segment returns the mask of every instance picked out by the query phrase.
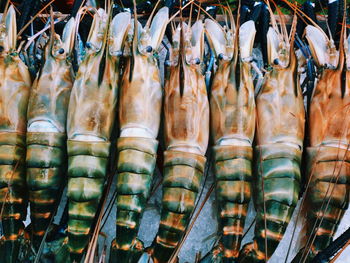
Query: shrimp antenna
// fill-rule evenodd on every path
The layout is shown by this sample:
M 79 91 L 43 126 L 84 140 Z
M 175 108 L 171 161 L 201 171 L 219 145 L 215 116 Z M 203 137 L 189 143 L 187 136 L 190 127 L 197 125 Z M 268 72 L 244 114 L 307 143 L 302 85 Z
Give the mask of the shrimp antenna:
M 175 32 L 176 28 L 174 24 L 174 21 L 170 21 L 172 22 L 170 23 L 172 32 L 173 34 Z
M 37 14 L 32 17 L 26 25 L 24 25 L 24 27 L 18 32 L 18 36 L 16 37 L 19 37 L 26 29 L 41 13 L 55 1 L 57 0 L 52 0 L 44 6 Z
M 226 3 L 228 11 L 228 15 L 230 20 L 231 27 L 236 27 L 234 28 L 235 32 L 239 27 L 240 13 L 241 0 L 239 0 L 238 3 L 237 20 L 235 25 L 235 23 L 233 15 L 233 11 L 230 6 L 227 0 Z M 223 8 L 222 6 L 221 8 Z
M 264 0 L 264 1 L 266 4 L 268 8 L 269 14 L 270 12 L 271 22 L 272 26 L 276 32 L 277 32 L 279 36 L 281 33 L 277 24 L 277 22 L 272 10 L 271 6 L 270 5 L 270 1 L 268 0 Z
M 80 22 L 84 16 L 89 10 L 90 9 L 96 13 L 97 13 L 97 9 L 93 7 L 84 6 L 83 8 L 83 3 L 82 3 L 77 12 L 75 18 L 76 16 L 75 24 L 76 22 L 75 29 L 76 34 L 75 32 L 76 37 L 78 37 L 79 28 Z
M 236 64 L 238 59 L 239 41 L 239 30 L 240 12 L 241 0 L 239 0 L 238 3 L 238 7 L 237 16 L 236 25 L 234 24 L 234 20 L 232 12 L 229 6 L 229 14 L 232 25 L 233 26 L 235 25 L 236 29 L 235 27 L 234 49 L 234 63 Z
M 108 0 L 106 5 L 107 5 L 106 10 L 108 15 L 107 26 L 106 30 L 107 34 L 106 32 L 106 37 L 108 37 L 109 28 L 111 20 L 112 20 L 113 12 L 113 3 L 112 1 L 114 0 Z
M 191 3 L 190 7 L 189 22 L 189 26 L 191 26 L 192 20 L 192 15 L 193 7 L 193 3 Z
M 154 16 L 156 10 L 161 0 L 158 0 L 155 5 L 146 23 L 145 28 L 149 28 L 152 20 Z
M 279 7 L 274 0 L 271 0 L 276 9 L 277 13 L 281 20 L 280 27 L 282 35 L 286 43 L 288 43 L 289 38 L 288 35 L 286 25 L 285 17 L 283 13 L 282 12 Z
M 341 31 L 340 33 L 339 50 L 339 56 L 338 69 L 342 69 L 344 65 L 345 53 L 344 47 L 345 49 L 344 41 L 346 41 L 346 4 L 346 0 L 344 0 L 344 7 Z M 344 95 L 343 91 L 342 90 L 342 95 Z M 344 88 L 345 90 L 345 87 Z
M 228 22 L 226 13 L 229 12 L 231 12 L 231 10 L 227 11 L 225 6 L 222 4 L 221 5 L 221 1 L 219 0 L 220 8 L 222 12 L 224 15 L 225 22 L 228 27 Z M 226 1 L 226 4 L 229 8 L 229 4 L 228 1 Z
M 52 48 L 54 43 L 55 28 L 54 27 L 55 23 L 54 25 L 54 16 L 52 6 L 50 8 L 50 30 L 51 28 L 50 37 L 50 43 L 49 41 L 50 48 Z
M 75 1 L 73 7 L 72 13 L 70 14 L 74 17 L 76 17 L 76 16 L 79 10 L 81 10 L 81 9 L 83 6 L 86 0 L 81 0 L 81 1 L 78 8 L 77 7 L 78 1 Z
M 327 35 L 321 27 L 314 21 L 308 16 L 299 8 L 288 1 L 286 0 L 282 0 L 283 2 L 295 11 L 296 11 L 299 16 L 300 17 L 301 17 L 304 22 L 304 18 L 305 17 L 313 26 L 320 30 L 320 32 L 324 35 L 326 39 L 329 39 Z M 301 16 L 305 16 L 303 17 Z
M 27 50 L 34 40 L 47 30 L 50 29 L 51 25 L 45 27 L 34 35 L 27 39 L 29 40 L 27 42 L 23 49 L 25 51 Z M 58 18 L 57 21 L 52 22 L 55 24 L 60 22 L 64 20 L 64 18 Z
M 328 19 L 326 19 L 325 23 L 326 21 L 327 30 L 329 34 L 330 40 L 334 40 L 332 38 L 332 34 L 329 26 Z M 322 11 L 325 15 L 325 12 L 321 1 L 319 0 L 318 1 L 319 3 Z
M 226 26 L 229 27 L 229 23 L 227 19 L 227 15 L 228 17 L 229 15 L 230 21 L 230 25 L 232 26 L 235 24 L 231 23 L 234 21 L 232 18 L 232 22 L 231 20 L 232 10 L 230 9 L 229 4 L 227 0 L 225 1 L 227 6 L 227 8 L 222 4 L 220 0 L 218 0 L 219 4 L 218 6 L 220 7 L 222 13 L 223 13 L 225 21 Z M 216 19 L 212 18 L 207 12 L 206 14 L 215 22 L 217 22 Z M 228 13 L 228 15 L 226 14 Z M 233 15 L 232 17 L 233 18 Z M 221 25 L 220 26 L 221 28 Z
M 104 33 L 103 45 L 103 50 L 105 50 L 107 43 L 105 42 L 107 42 L 110 23 L 112 16 L 112 11 L 113 7 L 111 3 L 112 0 L 107 0 L 105 3 L 105 5 L 106 9 L 105 9 L 108 16 L 107 19 L 106 28 L 105 26 Z
M 343 48 L 344 46 L 344 40 L 346 40 L 346 37 L 347 33 L 346 35 L 347 23 L 347 19 L 346 21 L 347 14 L 346 9 L 347 11 L 347 2 L 348 1 L 344 0 L 344 5 L 343 16 L 342 27 L 341 31 L 340 42 L 341 42 L 339 46 Z
M 296 32 L 297 18 L 296 12 L 294 10 L 292 25 L 289 37 L 288 36 L 289 42 L 293 45 L 294 45 L 295 33 Z
M 186 7 L 192 3 L 196 5 L 197 4 L 193 1 L 195 0 L 190 0 L 190 1 L 186 3 L 182 8 L 180 4 L 180 10 L 178 11 L 172 16 L 170 18 L 168 21 L 169 24 L 175 17 L 176 17 L 180 14 L 182 14 L 182 10 L 186 8 Z
M 4 10 L 3 15 L 1 21 L 1 23 L 4 23 L 5 21 L 9 6 L 10 0 L 7 0 Z
M 137 7 L 136 0 L 133 0 L 134 17 L 134 27 L 133 44 L 133 55 L 135 58 L 136 54 L 137 45 L 138 37 L 138 28 L 137 11 Z
M 200 9 L 198 9 L 198 13 L 197 16 L 196 21 L 198 21 L 200 17 Z M 201 2 L 199 4 L 201 7 Z
M 192 3 L 196 6 L 211 19 L 214 21 L 212 22 L 215 22 L 218 26 L 223 27 L 220 25 L 221 24 L 217 22 L 216 19 L 215 19 L 200 5 L 195 2 Z
M 179 79 L 180 91 L 180 95 L 182 98 L 184 86 L 184 79 L 182 78 L 183 74 L 183 61 L 185 61 L 184 42 L 184 38 L 185 36 L 183 24 L 184 24 L 183 17 L 183 13 L 182 11 L 184 7 L 182 9 L 182 4 L 181 0 L 180 1 L 180 34 L 179 57 L 178 55 L 179 62 L 178 60 L 179 68 L 179 76 L 178 74 Z

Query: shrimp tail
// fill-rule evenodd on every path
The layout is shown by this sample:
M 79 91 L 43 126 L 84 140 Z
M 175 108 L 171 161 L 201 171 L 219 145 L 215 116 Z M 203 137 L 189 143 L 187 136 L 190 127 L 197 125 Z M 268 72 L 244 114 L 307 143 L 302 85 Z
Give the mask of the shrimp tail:
M 66 162 L 66 134 L 62 133 L 57 133 L 27 132 L 27 155 L 26 159 L 27 169 L 27 181 L 29 193 L 29 200 L 31 204 L 31 213 L 32 241 L 35 248 L 38 249 L 45 233 L 49 225 L 59 198 L 56 197 L 60 195 L 65 178 Z
M 239 262 L 263 262 L 271 257 L 283 237 L 297 203 L 299 195 L 301 176 L 299 167 L 300 167 L 302 151 L 294 147 L 282 143 L 256 146 L 255 151 L 257 161 L 255 162 L 256 186 L 256 197 L 255 202 L 257 213 L 254 242 L 244 246 L 241 252 Z
M 216 190 L 217 199 L 219 206 L 219 220 L 220 228 L 223 231 L 219 246 L 215 247 L 211 252 L 211 256 L 212 262 L 229 262 L 237 260 L 239 253 L 246 217 L 251 196 L 252 168 L 252 159 L 253 151 L 251 146 L 214 146 L 215 158 L 215 172 L 217 185 Z
M 55 262 L 80 262 L 81 258 L 90 238 L 90 229 L 92 225 L 101 199 L 106 177 L 110 145 L 110 142 L 98 141 L 94 142 L 67 140 L 68 162 L 68 187 L 67 196 L 69 200 L 68 215 L 69 213 L 68 228 L 68 240 L 65 240 L 63 245 L 57 252 L 55 256 Z
M 305 240 L 304 248 L 302 248 L 296 257 L 292 262 L 298 262 L 306 258 L 306 263 L 313 258 L 330 244 L 342 218 L 349 205 L 347 185 L 349 173 L 348 170 L 350 158 L 349 152 L 345 149 L 323 146 L 321 147 L 310 147 L 307 149 L 308 159 L 308 165 L 309 175 L 313 171 L 309 188 L 306 197 L 305 206 L 314 208 L 307 211 L 305 229 L 307 234 Z
M 3 236 L 0 242 L 0 252 L 3 262 L 16 262 L 18 256 L 21 243 L 21 237 L 24 233 L 24 226 L 23 222 L 26 217 L 28 195 L 25 180 L 25 156 L 26 152 L 25 147 L 25 137 L 26 136 L 14 133 L 0 133 L 0 152 L 1 156 L 0 163 L 0 176 L 1 180 L 0 189 L 0 205 L 2 209 L 1 213 Z
M 116 222 L 117 236 L 112 242 L 111 251 L 110 262 L 137 262 L 142 253 L 143 245 L 137 238 L 137 234 L 140 226 L 140 220 L 148 198 L 149 198 L 154 169 L 156 164 L 156 156 L 158 145 L 158 141 L 150 138 L 132 137 L 122 137 L 118 139 L 117 147 L 118 151 L 117 178 L 117 218 Z
M 178 151 L 169 150 L 164 152 L 164 176 L 163 187 L 162 208 L 160 224 L 157 236 L 154 242 L 154 249 L 152 257 L 155 263 L 168 261 L 184 234 L 194 208 L 196 199 L 200 188 L 201 181 L 203 176 L 206 159 L 203 155 Z

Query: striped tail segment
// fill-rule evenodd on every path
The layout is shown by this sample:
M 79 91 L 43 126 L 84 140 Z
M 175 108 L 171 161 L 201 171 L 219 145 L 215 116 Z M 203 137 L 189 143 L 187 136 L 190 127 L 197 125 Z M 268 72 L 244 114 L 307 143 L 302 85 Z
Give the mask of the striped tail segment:
M 238 258 L 244 228 L 245 220 L 251 196 L 252 170 L 252 158 L 253 152 L 252 147 L 242 146 L 214 146 L 215 160 L 216 191 L 218 206 L 219 204 L 219 229 L 223 231 L 220 242 L 223 249 L 223 262 L 232 262 Z
M 117 235 L 115 240 L 113 240 L 111 249 L 110 262 L 137 262 L 142 251 L 143 247 L 141 243 L 137 238 L 137 234 L 139 229 L 141 217 L 150 193 L 151 185 L 156 162 L 156 156 L 158 145 L 158 141 L 150 138 L 130 137 L 122 137 L 118 139 L 117 147 L 118 151 L 117 178 L 117 210 L 116 229 Z
M 335 147 L 320 146 L 322 147 L 310 147 L 307 149 L 308 163 L 308 175 L 312 176 L 308 191 L 306 194 L 305 206 L 309 208 L 306 215 L 306 238 L 308 251 L 304 253 L 302 249 L 297 258 L 303 256 L 308 258 L 307 262 L 315 256 L 320 251 L 327 247 L 330 243 L 344 214 L 348 207 L 349 203 L 350 164 L 350 151 Z M 292 262 L 300 262 L 295 260 Z
M 12 263 L 16 262 L 18 256 L 20 245 L 20 235 L 22 235 L 24 231 L 24 226 L 23 222 L 26 218 L 27 204 L 27 190 L 25 176 L 25 161 L 26 151 L 25 136 L 17 133 L 5 132 L 0 133 L 0 194 L 1 216 L 3 232 L 3 236 L 0 242 L 1 247 L 0 250 L 1 262 Z
M 192 153 L 168 150 L 164 154 L 164 169 L 163 192 L 161 218 L 158 234 L 154 242 L 153 259 L 154 263 L 163 262 L 167 262 L 184 234 L 194 208 L 204 171 L 206 159 L 204 156 Z
M 66 135 L 63 133 L 55 133 L 27 132 L 27 154 L 26 158 L 27 170 L 27 181 L 29 193 L 29 198 L 31 209 L 31 221 L 34 247 L 38 249 L 52 217 L 54 215 L 56 206 L 64 183 L 66 179 L 67 156 L 66 149 Z
M 103 191 L 105 182 L 110 146 L 110 142 L 95 141 L 94 142 L 67 140 L 68 157 L 68 190 L 67 194 L 69 199 L 68 241 L 67 245 L 70 252 L 70 259 L 79 262 L 86 246 L 88 244 L 90 228 L 94 220 Z
M 275 143 L 273 144 L 263 145 L 255 147 L 255 154 L 256 158 L 254 167 L 256 176 L 255 205 L 257 211 L 256 222 L 254 237 L 254 242 L 244 246 L 240 254 L 239 262 L 264 262 L 272 256 L 283 236 L 296 206 L 299 197 L 301 178 L 300 167 L 302 151 L 294 147 L 281 143 Z M 265 240 L 267 244 L 267 249 L 265 246 Z

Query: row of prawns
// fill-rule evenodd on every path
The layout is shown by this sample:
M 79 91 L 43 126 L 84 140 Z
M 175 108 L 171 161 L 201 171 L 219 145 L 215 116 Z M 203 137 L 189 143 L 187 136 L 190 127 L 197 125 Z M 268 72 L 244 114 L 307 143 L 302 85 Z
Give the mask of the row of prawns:
M 349 203 L 349 180 L 350 176 L 349 163 L 349 131 L 350 45 L 350 37 L 346 33 L 346 11 L 344 11 L 338 50 L 332 35 L 328 36 L 316 23 L 309 19 L 310 23 L 305 30 L 305 36 L 308 41 L 317 69 L 317 81 L 312 93 L 308 116 L 308 125 L 305 126 L 305 111 L 302 91 L 300 87 L 300 74 L 294 44 L 297 19 L 295 14 L 289 35 L 282 16 L 278 26 L 268 1 L 267 6 L 271 16 L 271 26 L 267 33 L 267 66 L 263 83 L 255 98 L 253 84 L 250 73 L 251 52 L 255 31 L 253 22 L 245 22 L 237 31 L 223 30 L 215 23 L 207 21 L 207 36 L 216 55 L 218 65 L 213 81 L 211 95 L 211 129 L 215 144 L 214 148 L 217 202 L 219 207 L 219 229 L 221 236 L 218 246 L 204 258 L 203 262 L 266 262 L 272 255 L 283 237 L 296 206 L 303 186 L 302 182 L 306 182 L 301 208 L 297 215 L 304 218 L 304 229 L 301 233 L 301 249 L 292 262 L 308 262 L 329 245 Z M 240 249 L 249 201 L 252 195 L 256 212 L 254 237 L 252 243 L 246 244 Z M 309 137 L 306 153 L 307 172 L 301 173 L 301 165 L 305 135 Z M 292 8 L 305 15 L 293 5 L 289 3 Z M 304 180 L 302 174 L 307 175 Z
M 151 17 L 144 27 L 135 19 L 133 24 L 130 13 L 122 11 L 112 19 L 112 9 L 110 4 L 108 10 L 83 7 L 76 16 L 68 21 L 61 36 L 55 33 L 52 19 L 51 34 L 45 49 L 43 65 L 32 84 L 28 68 L 21 59 L 17 49 L 16 16 L 15 8 L 11 5 L 6 11 L 1 22 L 1 120 L 1 179 L 1 217 L 3 232 L 0 251 L 3 262 L 17 262 L 20 249 L 29 237 L 33 251 L 38 251 L 54 214 L 67 179 L 68 219 L 67 237 L 55 255 L 55 262 L 79 262 L 90 239 L 90 232 L 105 186 L 108 164 L 112 147 L 111 140 L 117 112 L 119 116 L 120 137 L 117 144 L 118 156 L 118 198 L 117 239 L 112 243 L 111 261 L 121 258 L 129 248 L 139 248 L 135 242 L 140 216 L 150 189 L 158 144 L 156 139 L 159 128 L 163 93 L 157 60 L 155 55 L 163 38 L 168 20 L 168 8 L 161 9 L 151 22 Z M 95 12 L 86 45 L 84 57 L 74 77 L 72 63 L 73 52 L 81 16 L 86 10 Z M 24 230 L 28 202 L 30 206 L 31 225 L 29 229 Z M 119 111 L 116 104 L 120 97 Z
M 217 200 L 218 204 L 221 238 L 219 244 L 203 261 L 218 262 L 264 262 L 272 256 L 283 236 L 296 206 L 302 187 L 301 165 L 305 127 L 305 111 L 298 70 L 298 63 L 294 47 L 294 40 L 297 20 L 295 15 L 289 35 L 285 25 L 278 26 L 269 7 L 273 24 L 267 34 L 268 64 L 263 85 L 255 99 L 253 81 L 251 73 L 252 51 L 255 34 L 255 25 L 251 20 L 239 26 L 228 11 L 229 22 L 223 27 L 216 21 L 207 18 L 204 24 L 199 20 L 191 26 L 181 22 L 173 31 L 169 58 L 166 62 L 164 110 L 164 134 L 165 140 L 163 193 L 161 217 L 158 233 L 149 252 L 153 262 L 169 262 L 188 226 L 200 186 L 206 160 L 205 156 L 210 129 L 213 137 Z M 330 126 L 331 116 L 337 124 L 346 129 L 348 123 L 346 111 L 347 103 L 346 90 L 349 86 L 348 67 L 345 67 L 345 56 L 349 60 L 349 40 L 346 35 L 344 17 L 339 52 L 335 47 L 334 42 L 316 25 L 306 27 L 306 34 L 314 57 L 323 56 L 324 61 L 316 60 L 319 74 L 310 109 L 310 146 L 307 150 L 309 171 L 307 188 L 303 210 L 306 214 L 306 236 L 310 238 L 293 261 L 304 262 L 311 259 L 329 244 L 343 214 L 348 205 L 347 178 L 349 172 L 342 156 L 320 157 L 315 153 L 315 148 L 326 147 L 327 151 L 346 152 L 349 142 L 344 129 L 333 130 L 334 123 Z M 143 206 L 121 206 L 122 199 L 134 194 L 133 198 L 148 199 L 149 185 L 144 180 L 132 181 L 120 176 L 125 170 L 120 166 L 126 161 L 122 158 L 118 161 L 118 206 L 117 225 L 117 237 L 114 244 L 116 262 L 138 261 L 142 246 L 136 235 Z M 216 56 L 217 66 L 211 87 L 210 102 L 211 121 L 209 124 L 209 106 L 201 67 L 204 49 L 204 31 Z M 240 253 L 241 242 L 248 206 L 252 193 L 257 211 L 255 231 L 253 243 L 245 245 Z M 126 229 L 133 232 L 129 237 L 129 242 L 118 246 L 118 227 L 127 233 Z M 325 85 L 343 95 L 337 101 L 331 96 L 325 94 Z M 333 78 L 323 75 L 325 70 L 336 77 L 337 84 L 324 85 Z M 126 209 L 128 217 L 136 216 L 126 223 L 121 217 Z M 330 143 L 324 137 L 333 132 L 337 133 Z M 325 99 L 322 110 L 317 95 Z M 314 114 L 322 115 L 323 120 L 319 129 L 320 121 Z M 338 176 L 341 168 L 343 179 L 334 181 Z M 318 207 L 311 214 L 307 207 Z M 128 190 L 119 189 L 129 184 Z M 328 107 L 332 107 L 332 113 L 327 113 Z
M 229 23 L 224 26 L 212 19 L 198 20 L 192 25 L 182 21 L 172 29 L 171 47 L 166 66 L 164 97 L 157 56 L 169 19 L 168 8 L 164 7 L 150 17 L 144 26 L 125 11 L 112 18 L 112 8 L 96 10 L 86 45 L 84 58 L 74 77 L 71 60 L 81 14 L 87 9 L 81 8 L 76 18 L 69 19 L 61 36 L 55 33 L 52 25 L 50 40 L 46 46 L 43 65 L 32 84 L 27 66 L 21 61 L 17 47 L 15 10 L 11 5 L 2 18 L 0 32 L 0 90 L 0 145 L 1 217 L 3 232 L 0 253 L 4 262 L 16 262 L 25 232 L 29 233 L 29 238 L 35 250 L 39 249 L 68 177 L 68 223 L 67 236 L 56 255 L 55 262 L 79 262 L 89 241 L 91 229 L 105 186 L 111 149 L 117 148 L 117 204 L 116 237 L 111 245 L 110 262 L 137 262 L 143 251 L 143 244 L 137 237 L 141 217 L 150 194 L 152 179 L 156 164 L 158 144 L 157 139 L 163 111 L 165 147 L 162 210 L 158 233 L 149 252 L 154 262 L 168 262 L 183 237 L 192 215 L 203 177 L 210 129 L 213 137 L 217 200 L 219 204 L 219 218 L 221 237 L 218 246 L 204 259 L 213 262 L 264 262 L 270 258 L 283 236 L 298 201 L 302 181 L 300 169 L 304 138 L 305 112 L 294 47 L 295 18 L 289 34 L 284 23 L 279 27 L 272 14 L 272 26 L 267 34 L 268 52 L 268 64 L 263 85 L 255 98 L 251 64 L 255 30 L 254 21 L 249 21 L 239 26 L 228 10 Z M 329 244 L 343 214 L 348 205 L 349 147 L 348 115 L 350 79 L 350 36 L 347 39 L 344 19 L 338 51 L 333 41 L 318 26 L 307 26 L 305 32 L 319 70 L 318 80 L 312 98 L 309 115 L 310 146 L 307 150 L 308 182 L 304 201 L 307 213 L 306 236 L 310 237 L 294 262 L 305 262 Z M 210 107 L 203 73 L 204 39 L 205 32 L 216 58 L 217 65 L 211 88 Z M 254 199 L 257 216 L 253 243 L 247 244 L 240 250 L 246 216 L 251 195 Z M 116 146 L 111 145 L 116 119 L 118 119 L 119 137 Z M 28 202 L 30 206 L 31 228 L 25 231 L 24 226 Z
M 66 23 L 62 36 L 55 33 L 52 19 L 51 34 L 45 49 L 43 65 L 32 84 L 28 69 L 20 58 L 16 45 L 17 38 L 16 27 L 16 11 L 11 5 L 2 17 L 0 46 L 1 50 L 0 62 L 1 68 L 1 124 L 0 133 L 2 138 L 1 143 L 1 218 L 3 233 L 0 252 L 2 262 L 17 262 L 21 247 L 30 239 L 33 250 L 38 251 L 55 211 L 68 178 L 69 217 L 67 237 L 56 256 L 55 262 L 78 262 L 89 239 L 89 233 L 103 191 L 110 149 L 110 138 L 115 118 L 118 93 L 119 66 L 122 46 L 127 30 L 126 22 L 130 15 L 123 13 L 118 15 L 110 23 L 108 14 L 102 9 L 96 10 L 85 50 L 86 54 L 75 77 L 73 72 L 72 63 L 73 51 L 81 15 L 86 8 L 80 10 L 76 19 L 72 18 Z M 30 207 L 31 226 L 26 232 L 24 226 L 28 203 Z
M 297 60 L 293 45 L 297 19 L 294 19 L 289 36 L 283 23 L 279 28 L 270 9 L 272 24 L 267 34 L 267 55 L 269 67 L 265 74 L 264 82 L 256 97 L 254 95 L 254 86 L 251 74 L 252 51 L 255 34 L 255 27 L 252 21 L 242 24 L 239 28 L 226 32 L 213 23 L 208 21 L 208 37 L 214 48 L 218 61 L 218 67 L 213 80 L 211 99 L 211 126 L 215 144 L 214 148 L 216 187 L 217 197 L 219 204 L 219 225 L 222 232 L 219 244 L 206 259 L 210 262 L 265 262 L 271 257 L 283 236 L 297 203 L 301 185 L 300 166 L 303 146 L 305 114 L 302 93 L 297 72 Z M 251 196 L 253 196 L 256 212 L 256 220 L 253 243 L 246 244 L 240 252 L 241 242 L 244 232 L 245 221 Z

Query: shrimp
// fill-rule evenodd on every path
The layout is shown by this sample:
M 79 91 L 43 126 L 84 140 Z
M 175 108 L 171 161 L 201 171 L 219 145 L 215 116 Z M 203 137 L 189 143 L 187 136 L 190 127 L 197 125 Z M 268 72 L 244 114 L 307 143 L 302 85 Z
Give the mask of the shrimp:
M 72 90 L 68 109 L 67 124 L 68 180 L 68 189 L 67 194 L 69 201 L 68 235 L 62 247 L 56 254 L 56 262 L 67 262 L 79 261 L 89 240 L 90 229 L 97 211 L 104 187 L 111 144 L 110 140 L 115 119 L 118 94 L 119 66 L 124 41 L 126 34 L 127 25 L 130 20 L 130 14 L 125 12 L 116 15 L 110 24 L 106 10 L 98 9 L 95 14 L 86 45 L 86 54 L 79 68 Z
M 66 137 L 66 122 L 69 99 L 74 79 L 71 62 L 75 36 L 75 19 L 71 18 L 67 23 L 62 34 L 62 41 L 59 35 L 52 32 L 50 41 L 46 47 L 45 54 L 45 61 L 33 85 L 29 99 L 27 117 L 28 121 L 27 126 L 27 153 L 26 158 L 27 174 L 26 178 L 28 187 L 29 195 L 31 223 L 31 230 L 32 242 L 35 248 L 38 249 L 55 210 L 55 208 L 60 199 L 60 194 L 66 181 L 67 160 Z
M 24 226 L 23 222 L 26 218 L 27 210 L 28 198 L 25 169 L 26 143 L 27 109 L 31 84 L 31 79 L 29 71 L 25 64 L 20 58 L 16 49 L 17 41 L 16 14 L 12 4 L 4 15 L 0 25 L 0 129 L 0 191 L 1 217 L 3 232 L 3 236 L 0 242 L 0 251 L 2 262 L 16 262 L 18 256 L 20 245 L 20 237 L 24 232 Z
M 207 149 L 209 133 L 209 106 L 204 76 L 201 69 L 204 46 L 204 27 L 203 22 L 199 20 L 192 26 L 182 22 L 173 33 L 173 41 L 170 55 L 172 60 L 167 62 L 168 70 L 165 79 L 165 92 L 164 113 L 165 117 L 164 128 L 166 150 L 164 154 L 164 173 L 161 217 L 159 229 L 151 252 L 153 262 L 167 262 L 182 238 L 195 206 L 195 202 L 200 188 L 206 161 L 205 153 Z
M 290 35 L 288 36 L 286 28 L 282 21 L 280 33 L 273 15 L 271 15 L 273 28 L 271 26 L 267 34 L 268 60 L 269 67 L 265 77 L 265 81 L 256 98 L 257 116 L 255 156 L 254 167 L 255 180 L 254 191 L 254 200 L 257 213 L 253 243 L 245 244 L 240 253 L 238 262 L 265 262 L 271 257 L 283 237 L 298 200 L 301 186 L 301 178 L 300 167 L 303 147 L 305 116 L 302 93 L 297 72 L 297 61 L 294 49 L 294 38 L 296 23 L 296 17 L 294 17 Z
M 305 33 L 318 69 L 317 83 L 312 95 L 309 115 L 310 125 L 309 123 L 310 145 L 307 149 L 307 172 L 309 181 L 302 212 L 306 219 L 304 238 L 305 243 L 293 262 L 308 262 L 319 252 L 329 245 L 345 212 L 349 205 L 350 155 L 349 149 L 350 141 L 350 107 L 350 35 L 347 39 L 344 18 L 338 51 L 333 39 L 325 34 L 320 28 L 310 25 L 306 26 Z
M 160 124 L 161 108 L 163 95 L 160 74 L 156 57 L 158 49 L 163 38 L 168 20 L 168 7 L 163 7 L 156 13 L 151 24 L 152 14 L 144 27 L 135 19 L 133 28 L 130 28 L 129 37 L 129 43 L 132 53 L 127 59 L 121 85 L 119 111 L 120 135 L 117 145 L 118 156 L 117 171 L 117 201 L 116 239 L 112 241 L 111 249 L 110 262 L 136 262 L 141 255 L 143 247 L 142 242 L 136 238 L 140 224 L 140 220 L 150 193 L 153 174 L 156 163 L 156 156 L 158 145 L 157 136 Z
M 239 29 L 235 30 L 235 24 L 231 15 L 231 28 L 227 27 L 223 28 L 212 20 L 207 19 L 205 24 L 208 38 L 217 60 L 218 67 L 215 73 L 213 80 L 210 104 L 211 110 L 211 128 L 214 144 L 216 187 L 216 196 L 219 209 L 218 213 L 221 236 L 219 246 L 213 249 L 210 256 L 212 262 L 223 262 L 235 260 L 238 258 L 248 207 L 251 198 L 253 149 L 252 144 L 254 140 L 256 116 L 255 109 L 254 88 L 250 65 L 255 34 L 255 26 L 253 21 L 249 21 L 241 25 Z M 239 71 L 239 79 L 236 78 Z

